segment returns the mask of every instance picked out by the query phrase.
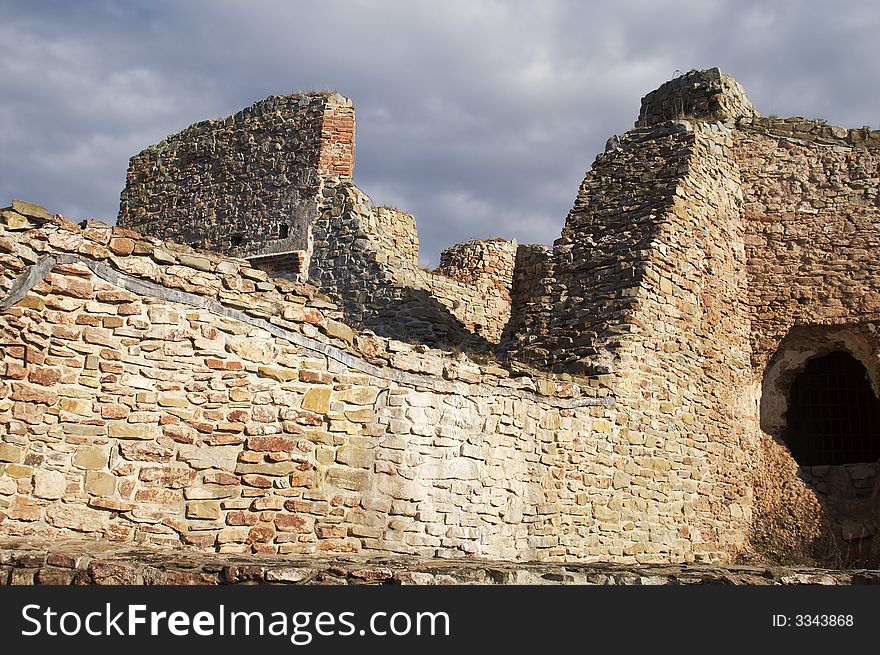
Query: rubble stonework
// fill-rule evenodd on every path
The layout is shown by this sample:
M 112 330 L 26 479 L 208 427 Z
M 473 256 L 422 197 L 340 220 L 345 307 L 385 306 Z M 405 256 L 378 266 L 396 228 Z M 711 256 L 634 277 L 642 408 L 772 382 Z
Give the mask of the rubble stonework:
M 140 548 L 85 539 L 55 540 L 51 543 L 35 543 L 3 538 L 0 542 L 0 585 L 233 585 L 237 584 L 336 585 L 549 585 L 570 584 L 646 586 L 694 584 L 731 585 L 880 585 L 880 574 L 875 570 L 827 570 L 799 567 L 738 566 L 734 568 L 703 564 L 625 566 L 612 564 L 504 562 L 473 558 L 453 560 L 422 559 L 400 556 L 378 562 L 351 557 L 314 556 L 297 558 L 251 555 L 245 560 L 238 555 L 207 555 L 199 553 L 158 553 Z
M 371 200 L 349 180 L 328 177 L 323 186 L 320 215 L 310 228 L 314 245 L 308 277 L 327 291 L 345 312 L 347 319 L 385 336 L 448 348 L 454 345 L 485 352 L 499 341 L 510 318 L 514 258 L 517 244 L 501 240 L 473 243 L 463 247 L 481 262 L 481 273 L 466 279 L 456 279 L 454 269 L 444 276 L 443 264 L 434 272 L 420 268 L 413 257 L 419 245 L 400 228 L 395 232 L 388 228 L 390 209 L 373 207 Z M 404 217 L 406 226 L 413 224 Z
M 267 100 L 226 121 L 196 126 L 146 153 L 218 144 L 228 129 L 246 143 L 251 129 L 274 166 L 270 135 L 287 128 L 309 171 L 290 189 L 309 209 L 297 225 L 298 248 L 275 249 L 267 238 L 243 260 L 199 251 L 155 236 L 188 241 L 179 212 L 203 211 L 203 200 L 169 200 L 193 183 L 186 156 L 151 170 L 143 153 L 134 159 L 124 200 L 140 196 L 156 215 L 138 225 L 151 236 L 93 221 L 75 225 L 21 200 L 0 213 L 0 531 L 15 538 L 85 536 L 130 546 L 243 554 L 327 555 L 638 563 L 725 562 L 756 553 L 782 560 L 877 558 L 876 463 L 799 467 L 784 442 L 791 382 L 812 358 L 843 349 L 863 364 L 876 395 L 878 384 L 876 232 L 880 175 L 876 133 L 799 119 L 760 118 L 735 80 L 712 68 L 683 75 L 645 97 L 636 128 L 611 140 L 586 177 L 553 249 L 499 240 L 462 243 L 445 251 L 436 272 L 420 269 L 414 217 L 394 208 L 378 207 L 352 182 L 354 110 L 341 96 L 313 95 Z M 210 190 L 216 206 L 227 204 L 259 221 L 262 201 L 272 222 L 291 214 L 268 195 L 225 196 L 222 184 Z M 310 282 L 291 273 L 281 255 L 293 257 Z M 342 108 L 334 119 L 326 103 Z
M 293 251 L 309 251 L 308 228 L 317 213 L 316 197 L 322 175 L 352 176 L 354 161 L 354 111 L 350 101 L 335 93 L 313 93 L 270 97 L 225 119 L 200 122 L 131 158 L 126 185 L 122 193 L 118 224 L 148 234 L 239 257 Z

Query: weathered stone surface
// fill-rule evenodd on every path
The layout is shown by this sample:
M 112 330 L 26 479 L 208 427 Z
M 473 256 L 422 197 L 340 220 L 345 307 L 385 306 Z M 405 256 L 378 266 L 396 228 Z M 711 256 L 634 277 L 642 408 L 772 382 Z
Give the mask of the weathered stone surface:
M 226 471 L 234 471 L 240 447 L 234 446 L 214 446 L 208 447 L 182 445 L 178 447 L 179 458 L 195 469 L 220 469 Z
M 62 498 L 65 492 L 67 484 L 65 475 L 58 471 L 42 470 L 36 472 L 34 476 L 34 495 L 39 498 L 55 500 Z
M 329 388 L 321 387 L 313 387 L 306 392 L 302 402 L 302 409 L 320 414 L 325 414 L 329 412 L 331 391 Z
M 349 343 L 353 342 L 354 332 L 348 326 L 340 322 L 332 320 L 328 320 L 323 328 L 324 331 L 329 337 L 341 339 Z
M 283 382 L 297 379 L 299 373 L 294 369 L 275 366 L 261 366 L 257 369 L 261 375 Z
M 36 204 L 20 199 L 13 199 L 11 209 L 19 214 L 42 220 L 48 220 L 50 215 L 46 208 Z
M 158 426 L 147 424 L 117 423 L 112 423 L 109 428 L 109 436 L 113 438 L 122 439 L 128 439 L 151 440 L 156 438 L 161 435 L 161 431 Z
M 269 452 L 292 452 L 296 447 L 296 441 L 291 438 L 276 436 L 257 436 L 248 438 L 247 443 L 247 447 L 251 450 Z
M 291 532 L 304 533 L 313 531 L 315 518 L 309 515 L 293 514 L 276 514 L 274 521 L 275 525 L 278 530 L 284 532 Z
M 95 446 L 78 447 L 73 457 L 73 465 L 78 468 L 92 470 L 99 470 L 107 467 L 109 456 L 109 449 Z
M 88 471 L 86 475 L 85 489 L 87 493 L 98 496 L 110 496 L 115 493 L 117 480 L 116 477 L 108 473 L 92 471 Z
M 90 531 L 108 542 L 245 555 L 313 556 L 327 554 L 641 563 L 730 560 L 753 551 L 780 557 L 817 556 L 815 543 L 874 552 L 878 533 L 870 502 L 878 467 L 861 463 L 801 470 L 783 443 L 787 386 L 804 362 L 838 348 L 855 354 L 872 380 L 880 379 L 877 313 L 878 134 L 798 119 L 759 118 L 737 85 L 715 70 L 691 73 L 647 96 L 637 128 L 611 140 L 585 179 L 553 249 L 490 239 L 451 247 L 434 273 L 419 269 L 415 220 L 400 210 L 375 207 L 347 176 L 330 174 L 353 159 L 353 112 L 345 100 L 325 94 L 270 100 L 224 122 L 198 126 L 135 158 L 122 207 L 127 221 L 162 234 L 181 235 L 184 220 L 194 242 L 252 258 L 251 265 L 93 222 L 81 228 L 53 217 L 6 210 L 0 225 L 0 283 L 8 309 L 0 314 L 0 532 L 58 536 Z M 365 564 L 326 576 L 362 583 L 388 581 L 384 567 Z M 221 179 L 246 151 L 255 170 L 250 187 L 230 196 L 241 175 Z M 398 581 L 448 581 L 449 574 L 416 571 Z M 238 581 L 269 579 L 267 569 L 229 573 Z M 210 171 L 198 162 L 208 142 L 217 150 Z M 194 187 L 204 190 L 206 202 L 185 202 Z M 9 296 L 18 279 L 31 285 Z M 154 216 L 156 198 L 169 204 Z M 30 564 L 18 576 L 35 579 Z
M 0 443 L 0 462 L 20 463 L 23 456 L 23 451 L 21 448 L 9 443 Z
M 109 515 L 104 512 L 80 506 L 61 504 L 55 504 L 46 509 L 46 519 L 48 523 L 58 528 L 66 528 L 79 532 L 100 532 L 107 529 L 109 522 Z
M 219 502 L 203 500 L 205 501 L 191 501 L 186 504 L 186 517 L 193 519 L 211 519 L 215 520 L 221 518 L 220 506 Z

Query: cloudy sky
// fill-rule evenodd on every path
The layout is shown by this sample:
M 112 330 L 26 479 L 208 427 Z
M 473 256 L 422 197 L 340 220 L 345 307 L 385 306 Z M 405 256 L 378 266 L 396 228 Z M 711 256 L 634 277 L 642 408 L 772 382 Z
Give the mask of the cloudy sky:
M 224 117 L 268 95 L 332 87 L 353 100 L 357 110 L 356 182 L 378 204 L 394 204 L 415 214 L 420 232 L 423 264 L 436 264 L 440 250 L 462 240 L 497 236 L 550 244 L 558 235 L 583 175 L 610 135 L 628 130 L 637 116 L 640 97 L 680 71 L 717 66 L 740 81 L 760 113 L 820 118 L 849 127 L 880 126 L 880 13 L 875 0 L 835 2 L 722 0 L 640 0 L 531 2 L 375 0 L 247 0 L 0 0 L 0 205 L 15 197 L 35 201 L 71 218 L 115 219 L 129 156 L 200 119 Z

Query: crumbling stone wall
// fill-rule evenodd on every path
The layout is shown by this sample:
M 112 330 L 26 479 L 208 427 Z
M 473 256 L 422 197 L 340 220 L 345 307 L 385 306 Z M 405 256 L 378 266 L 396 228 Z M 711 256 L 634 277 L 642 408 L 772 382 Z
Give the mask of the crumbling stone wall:
M 580 382 L 543 376 L 511 376 L 508 370 L 349 330 L 336 310 L 307 286 L 269 277 L 239 260 L 225 259 L 94 222 L 80 225 L 11 210 L 3 213 L 0 333 L 5 344 L 0 399 L 0 508 L 3 532 L 12 535 L 85 533 L 116 541 L 229 552 L 411 554 L 435 557 L 470 555 L 511 559 L 571 559 L 639 562 L 729 558 L 731 549 L 713 540 L 730 521 L 701 500 L 700 486 L 714 474 L 697 445 L 666 443 L 676 454 L 670 459 L 656 441 L 667 427 L 638 426 L 638 414 L 614 401 L 617 392 L 598 380 Z M 714 531 L 689 529 L 696 523 L 716 526 Z
M 721 121 L 758 117 L 758 113 L 747 97 L 743 88 L 735 79 L 723 73 L 717 68 L 701 70 L 692 70 L 663 84 L 657 89 L 649 93 L 642 99 L 640 114 L 636 124 L 637 128 L 665 122 L 686 119 Z
M 828 471 L 803 470 L 793 478 L 789 471 L 799 469 L 781 439 L 786 424 L 787 396 L 792 380 L 810 358 L 839 349 L 850 353 L 865 366 L 876 393 L 880 379 L 877 321 L 880 310 L 880 271 L 875 256 L 880 243 L 876 227 L 880 222 L 880 173 L 880 133 L 864 129 L 850 130 L 803 118 L 756 118 L 741 121 L 733 143 L 742 174 L 743 214 L 748 263 L 750 318 L 752 329 L 752 364 L 756 381 L 764 387 L 760 421 L 773 444 L 765 447 L 763 486 L 778 489 L 788 486 L 798 491 L 792 494 L 760 493 L 755 533 L 770 548 L 794 558 L 804 555 L 874 562 L 879 551 L 876 500 L 864 493 L 856 504 L 857 495 L 844 485 L 827 483 L 829 479 L 849 479 L 846 467 L 830 467 Z M 789 520 L 793 516 L 816 515 L 818 505 L 820 520 Z M 874 477 L 859 484 L 874 486 Z M 778 460 L 788 458 L 785 467 Z
M 388 209 L 375 209 L 370 199 L 350 181 L 330 179 L 324 185 L 320 216 L 313 225 L 314 248 L 309 275 L 338 302 L 350 320 L 370 328 L 382 335 L 429 345 L 462 346 L 469 349 L 486 351 L 499 341 L 510 316 L 510 292 L 516 246 L 507 241 L 476 242 L 465 247 L 464 252 L 487 254 L 485 273 L 463 281 L 421 269 L 413 257 L 418 245 L 398 248 L 400 242 L 411 243 L 415 231 L 405 230 L 406 237 L 388 229 Z
M 168 239 L 217 252 L 245 256 L 294 251 L 309 252 L 309 226 L 316 216 L 321 177 L 328 174 L 351 178 L 354 162 L 354 110 L 350 101 L 335 93 L 312 93 L 269 97 L 225 119 L 200 122 L 131 158 L 117 224 L 163 239 Z
M 410 214 L 394 207 L 383 206 L 374 208 L 374 212 L 382 233 L 387 235 L 393 240 L 395 253 L 416 267 L 419 265 L 419 242 L 415 218 Z
M 800 365 L 815 355 L 842 347 L 864 363 L 877 391 L 876 290 L 880 270 L 871 259 L 877 245 L 878 132 L 846 129 L 800 118 L 760 118 L 737 83 L 715 70 L 690 72 L 645 97 L 636 129 L 611 139 L 586 179 L 543 279 L 525 310 L 511 350 L 516 357 L 557 370 L 614 374 L 626 378 L 638 370 L 648 403 L 644 410 L 662 421 L 666 410 L 680 411 L 695 388 L 701 400 L 694 414 L 705 422 L 696 432 L 709 438 L 720 487 L 706 496 L 713 505 L 721 497 L 741 499 L 730 510 L 735 519 L 752 523 L 753 544 L 776 557 L 815 557 L 839 565 L 849 552 L 863 552 L 877 530 L 871 478 L 850 484 L 828 484 L 828 479 L 852 480 L 851 471 L 801 471 L 780 439 L 787 392 L 797 368 L 778 376 L 781 364 L 797 348 Z M 676 399 L 664 409 L 649 406 L 667 392 Z M 812 344 L 785 342 L 808 329 Z M 651 353 L 651 365 L 642 366 L 632 352 Z M 676 333 L 696 339 L 692 345 L 670 337 Z M 628 406 L 639 400 L 625 400 L 618 381 L 618 399 Z M 682 365 L 701 361 L 702 371 Z M 752 519 L 752 487 L 758 493 Z M 874 468 L 856 467 L 859 476 Z M 866 548 L 876 557 L 876 542 Z M 741 479 L 735 469 L 750 471 Z
M 868 144 L 880 139 L 880 133 L 869 134 L 865 141 L 861 132 L 798 120 L 752 121 L 736 132 L 735 147 L 743 174 L 744 217 L 748 250 L 750 300 L 753 325 L 755 368 L 762 371 L 791 327 L 799 325 L 837 325 L 877 320 L 880 310 L 880 269 L 875 262 L 880 241 L 877 226 L 880 221 L 880 152 Z
M 215 252 L 247 257 L 256 268 L 300 280 L 307 276 L 341 302 L 350 322 L 367 325 L 386 334 L 431 345 L 456 344 L 483 351 L 498 341 L 510 315 L 510 290 L 515 246 L 505 242 L 476 242 L 458 249 L 472 253 L 468 262 L 484 268 L 478 277 L 458 271 L 457 278 L 421 270 L 418 263 L 418 240 L 414 216 L 392 207 L 373 207 L 368 198 L 351 183 L 354 164 L 354 111 L 351 101 L 335 93 L 312 93 L 268 98 L 226 119 L 199 123 L 132 157 L 121 203 L 118 224 L 163 239 L 169 239 Z M 324 186 L 337 190 L 346 183 L 357 202 L 343 213 L 321 218 L 334 193 L 324 194 Z M 313 230 L 317 230 L 318 252 L 313 259 Z
M 863 363 L 876 393 L 880 385 L 876 264 L 880 134 L 801 119 L 760 118 L 736 82 L 714 69 L 688 73 L 645 97 L 636 129 L 611 140 L 588 174 L 553 251 L 499 240 L 461 244 L 446 251 L 436 272 L 420 270 L 414 218 L 396 209 L 375 207 L 345 174 L 349 149 L 320 146 L 309 231 L 315 243 L 308 272 L 328 296 L 305 284 L 267 276 L 249 265 L 92 222 L 77 227 L 20 200 L 0 213 L 0 297 L 0 529 L 12 535 L 88 533 L 109 540 L 237 553 L 348 553 L 646 562 L 732 559 L 751 550 L 780 559 L 815 558 L 839 565 L 853 546 L 878 556 L 877 463 L 799 467 L 780 438 L 790 382 L 809 358 L 843 348 Z M 477 364 L 457 349 L 504 353 L 504 366 Z M 347 139 L 349 123 L 341 118 L 321 131 L 321 140 Z
M 454 245 L 441 253 L 439 265 L 433 272 L 474 286 L 493 287 L 503 296 L 507 296 L 509 302 L 518 245 L 515 241 L 511 242 L 500 238 L 486 240 L 476 240 Z
M 542 244 L 519 244 L 516 251 L 511 289 L 511 305 L 510 318 L 502 333 L 502 338 L 496 350 L 503 357 L 508 357 L 511 352 L 523 352 L 522 344 L 531 330 L 524 326 L 525 319 L 532 321 L 531 329 L 537 334 L 542 334 L 546 331 L 549 318 L 549 297 L 541 294 L 547 287 L 553 277 L 551 252 L 548 247 Z M 544 321 L 540 325 L 536 323 L 539 319 Z

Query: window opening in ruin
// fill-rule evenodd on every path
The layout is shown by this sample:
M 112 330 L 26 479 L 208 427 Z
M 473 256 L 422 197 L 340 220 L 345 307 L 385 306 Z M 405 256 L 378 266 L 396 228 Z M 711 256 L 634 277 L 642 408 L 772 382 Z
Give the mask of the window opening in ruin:
M 880 458 L 880 402 L 874 394 L 864 366 L 847 352 L 838 351 L 809 360 L 802 372 L 797 375 L 791 384 L 787 424 L 783 437 L 797 462 L 802 466 L 831 465 L 866 462 L 874 462 Z
M 281 224 L 279 231 L 279 239 L 287 239 L 289 236 L 289 228 L 290 228 L 289 224 Z
M 237 233 L 239 234 L 233 234 L 231 240 L 232 247 L 233 246 L 238 246 L 242 245 L 243 241 L 243 234 Z

